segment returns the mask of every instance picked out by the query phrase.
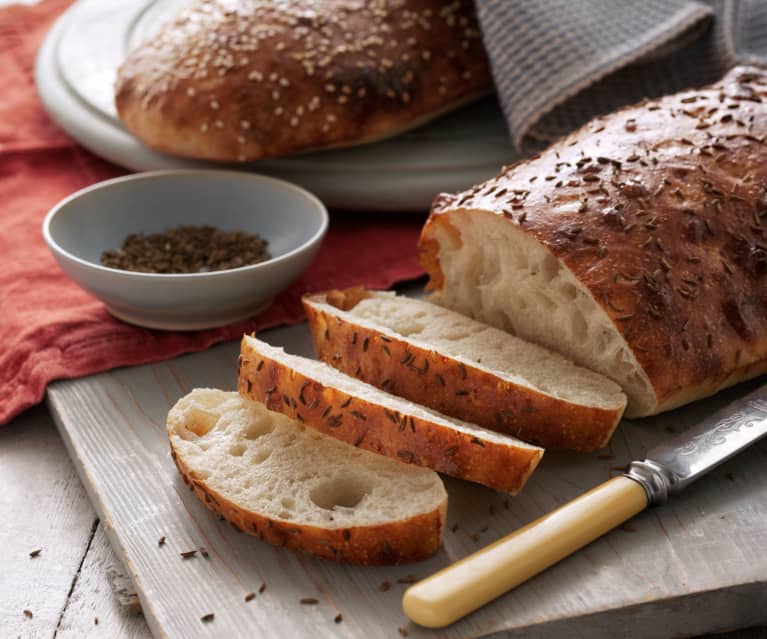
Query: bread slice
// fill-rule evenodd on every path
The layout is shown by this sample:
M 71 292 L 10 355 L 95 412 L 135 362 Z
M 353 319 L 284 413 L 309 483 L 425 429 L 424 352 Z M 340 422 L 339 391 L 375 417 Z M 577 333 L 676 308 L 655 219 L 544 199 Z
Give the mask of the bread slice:
M 288 354 L 253 337 L 245 336 L 242 341 L 238 387 L 241 394 L 265 403 L 269 409 L 282 412 L 313 428 L 359 447 L 409 463 L 429 467 L 440 472 L 515 494 L 521 489 L 541 458 L 543 450 L 510 437 L 449 417 L 385 392 L 338 371 L 322 362 Z
M 408 465 L 353 447 L 325 436 L 236 393 L 210 389 L 196 389 L 178 401 L 168 414 L 167 429 L 173 458 L 185 481 L 207 507 L 219 514 L 241 530 L 273 544 L 335 560 L 365 564 L 394 564 L 424 559 L 438 550 L 446 516 L 447 494 L 438 475 L 427 469 Z
M 387 391 L 426 405 L 449 415 L 550 448 L 564 448 L 587 451 L 600 448 L 608 442 L 626 406 L 626 397 L 615 382 L 574 364 L 560 355 L 458 313 L 421 300 L 396 296 L 392 293 L 367 291 L 359 288 L 304 297 L 304 304 L 319 357 L 339 369 Z

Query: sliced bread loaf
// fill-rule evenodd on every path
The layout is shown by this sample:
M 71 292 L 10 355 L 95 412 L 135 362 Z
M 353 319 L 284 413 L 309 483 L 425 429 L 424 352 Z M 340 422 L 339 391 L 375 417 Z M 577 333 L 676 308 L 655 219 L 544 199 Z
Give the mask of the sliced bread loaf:
M 424 301 L 397 296 L 393 293 L 367 291 L 360 288 L 307 296 L 304 301 L 318 356 L 338 369 L 385 390 L 451 415 L 547 448 L 594 450 L 606 445 L 620 419 L 626 404 L 626 397 L 617 384 L 603 376 L 576 365 L 560 355 L 458 313 Z
M 428 469 L 402 464 L 325 436 L 236 393 L 197 388 L 177 402 L 168 414 L 167 429 L 173 458 L 184 479 L 207 507 L 218 513 L 241 530 L 273 544 L 335 560 L 365 564 L 389 564 L 421 560 L 433 554 L 439 548 L 448 499 L 439 475 Z
M 736 383 L 767 373 L 767 246 L 764 233 L 767 202 L 767 68 L 735 67 L 715 84 L 640 103 L 593 120 L 533 158 L 507 167 L 497 176 L 462 193 L 438 195 L 420 239 L 420 257 L 436 301 L 443 305 L 550 348 L 618 382 L 629 398 L 627 416 L 640 417 L 666 411 L 713 394 Z
M 244 336 L 241 349 L 238 388 L 242 395 L 264 402 L 269 409 L 282 412 L 313 428 L 359 447 L 409 463 L 416 464 L 514 494 L 520 490 L 542 456 L 543 450 L 515 439 L 439 413 L 371 386 L 318 361 L 288 354 L 253 337 Z

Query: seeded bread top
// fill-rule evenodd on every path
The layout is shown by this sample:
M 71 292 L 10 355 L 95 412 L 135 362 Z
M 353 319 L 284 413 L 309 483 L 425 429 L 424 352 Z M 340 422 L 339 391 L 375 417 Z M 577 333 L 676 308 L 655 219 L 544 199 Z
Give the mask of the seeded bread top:
M 125 125 L 148 145 L 172 153 L 206 159 L 240 161 L 322 147 L 350 145 L 393 135 L 491 90 L 491 80 L 471 1 L 465 0 L 447 3 L 436 0 L 378 0 L 371 2 L 346 0 L 267 2 L 263 0 L 199 0 L 134 51 L 119 70 L 116 92 L 116 108 Z
M 762 69 L 738 67 L 717 84 L 642 103 L 596 119 L 531 160 L 507 167 L 499 176 L 460 194 L 438 196 L 422 237 L 422 259 L 435 289 L 443 285 L 438 246 L 433 240 L 432 225 L 449 224 L 449 217 L 480 210 L 502 216 L 544 245 L 574 273 L 613 322 L 648 375 L 661 405 L 667 400 L 678 404 L 752 374 L 767 357 L 767 162 L 767 73 Z

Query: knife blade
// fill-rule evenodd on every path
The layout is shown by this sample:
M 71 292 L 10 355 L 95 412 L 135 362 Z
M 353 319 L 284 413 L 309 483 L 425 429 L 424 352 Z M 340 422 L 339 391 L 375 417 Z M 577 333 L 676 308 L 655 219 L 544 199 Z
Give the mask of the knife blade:
M 644 486 L 651 504 L 663 504 L 669 495 L 676 494 L 697 479 L 767 434 L 767 386 L 763 386 L 700 421 L 696 425 L 649 451 L 645 460 L 632 462 L 626 475 Z
M 701 420 L 696 425 L 649 451 L 644 460 L 632 462 L 625 474 L 615 477 L 537 520 L 410 587 L 403 595 L 403 611 L 413 622 L 428 627 L 445 627 L 556 563 L 652 505 L 659 505 L 703 475 L 757 441 L 767 434 L 767 384 Z

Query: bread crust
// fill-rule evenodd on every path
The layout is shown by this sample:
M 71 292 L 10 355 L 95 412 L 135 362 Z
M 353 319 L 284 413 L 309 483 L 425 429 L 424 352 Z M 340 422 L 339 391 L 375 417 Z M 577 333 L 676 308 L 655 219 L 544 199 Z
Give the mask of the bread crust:
M 520 491 L 542 456 L 543 450 L 484 440 L 417 416 L 394 413 L 384 407 L 323 384 L 256 350 L 245 337 L 242 342 L 238 376 L 238 390 L 241 395 L 263 402 L 270 410 L 283 413 L 314 429 L 356 446 L 409 463 L 415 464 L 513 494 Z
M 346 310 L 353 308 L 362 298 L 358 290 L 352 289 L 306 296 L 303 301 L 318 357 L 342 371 L 387 391 L 453 416 L 546 448 L 561 448 L 584 451 L 596 450 L 606 445 L 620 420 L 625 404 L 613 410 L 579 404 L 557 398 L 532 388 L 519 385 L 472 365 L 460 362 L 449 356 L 421 347 L 388 331 L 384 334 L 320 309 L 316 304 L 328 304 Z
M 235 4 L 221 0 L 197 2 L 160 30 L 159 34 L 133 51 L 118 71 L 115 100 L 118 115 L 128 129 L 150 147 L 179 155 L 209 160 L 244 161 L 302 151 L 358 144 L 388 137 L 421 124 L 492 90 L 492 83 L 472 5 L 468 0 L 448 4 L 437 0 L 385 1 L 373 3 L 333 0 L 317 3 L 298 0 L 276 3 L 246 0 Z
M 257 537 L 273 545 L 311 554 L 334 561 L 367 565 L 389 565 L 421 561 L 433 555 L 439 549 L 446 516 L 447 496 L 438 509 L 408 519 L 379 525 L 336 528 L 324 528 L 271 518 L 241 507 L 214 490 L 189 467 L 175 449 L 171 438 L 170 444 L 171 456 L 184 481 L 206 507 L 230 522 L 237 530 Z
M 767 73 L 762 69 L 739 66 L 714 85 L 642 103 L 596 119 L 532 159 L 507 168 L 497 177 L 458 195 L 443 194 L 435 200 L 420 242 L 421 260 L 436 291 L 445 286 L 435 232 L 438 227 L 448 231 L 455 216 L 501 216 L 547 248 L 585 286 L 627 344 L 650 381 L 655 395 L 654 407 L 646 412 L 626 411 L 630 417 L 661 412 L 714 393 L 723 388 L 767 371 L 767 197 Z

